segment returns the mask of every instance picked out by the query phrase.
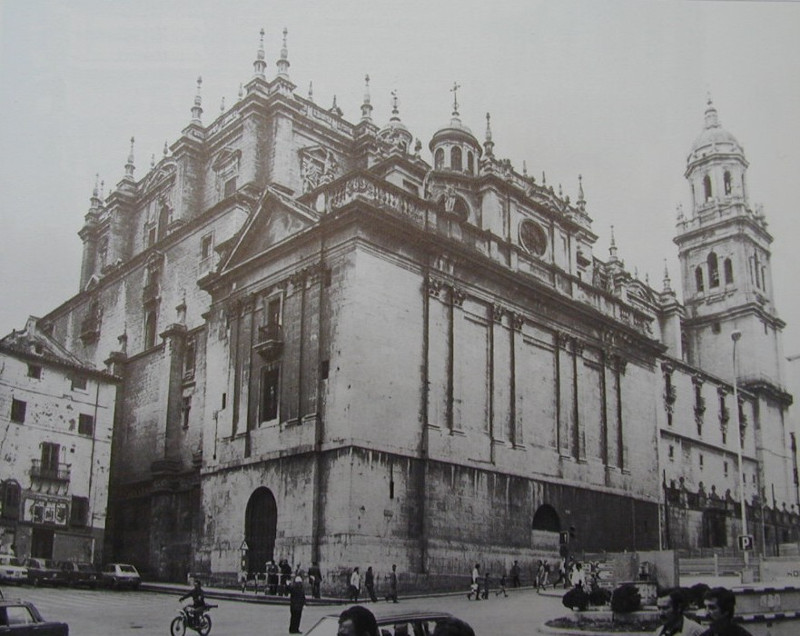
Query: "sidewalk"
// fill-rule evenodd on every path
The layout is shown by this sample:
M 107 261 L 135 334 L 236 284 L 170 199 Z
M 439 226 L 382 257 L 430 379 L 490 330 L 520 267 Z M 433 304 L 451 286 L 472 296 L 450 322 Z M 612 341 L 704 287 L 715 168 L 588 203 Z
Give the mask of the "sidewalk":
M 262 590 L 256 594 L 251 589 L 244 592 L 233 588 L 205 587 L 204 585 L 203 590 L 207 599 L 212 600 L 224 600 L 271 605 L 289 605 L 289 596 L 265 595 Z M 139 590 L 179 596 L 184 594 L 189 590 L 189 586 L 185 584 L 154 582 L 142 582 Z M 401 594 L 400 601 L 421 598 L 427 598 L 457 596 L 466 595 L 467 589 L 449 592 L 440 592 L 421 594 Z M 325 597 L 318 599 L 307 596 L 306 601 L 308 606 L 345 605 L 352 603 L 347 598 Z M 509 595 L 517 592 L 536 590 L 531 586 L 525 586 L 518 588 L 507 588 Z M 560 598 L 563 594 L 563 590 L 556 590 L 554 594 L 551 590 L 547 590 L 541 595 L 556 596 Z M 493 594 L 495 590 L 493 589 L 489 592 Z

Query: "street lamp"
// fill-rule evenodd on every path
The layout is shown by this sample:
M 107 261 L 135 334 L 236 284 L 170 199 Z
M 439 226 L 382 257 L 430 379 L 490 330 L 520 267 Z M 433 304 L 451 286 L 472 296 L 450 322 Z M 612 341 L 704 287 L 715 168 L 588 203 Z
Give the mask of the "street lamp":
M 744 486 L 743 460 L 742 456 L 743 446 L 738 395 L 737 349 L 737 342 L 741 339 L 742 333 L 735 329 L 731 334 L 733 345 L 733 394 L 734 408 L 736 415 L 736 429 L 737 453 L 739 480 L 740 503 L 742 530 L 742 535 L 748 535 Z M 745 569 L 749 567 L 749 551 L 745 549 L 743 551 Z

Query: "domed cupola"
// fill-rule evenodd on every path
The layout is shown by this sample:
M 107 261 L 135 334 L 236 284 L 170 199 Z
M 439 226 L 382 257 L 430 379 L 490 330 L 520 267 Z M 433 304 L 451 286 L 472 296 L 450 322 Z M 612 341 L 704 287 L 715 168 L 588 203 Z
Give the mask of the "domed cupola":
M 454 94 L 454 101 L 452 117 L 449 123 L 435 132 L 429 144 L 429 148 L 433 154 L 435 170 L 446 170 L 476 175 L 482 150 L 480 144 L 469 128 L 461 122 L 458 109 L 457 94 L 458 84 L 455 84 L 452 90 Z
M 413 136 L 406 126 L 402 122 L 399 115 L 397 94 L 392 90 L 392 116 L 388 124 L 378 132 L 379 139 L 388 143 L 406 153 L 411 146 L 413 140 Z
M 703 130 L 693 143 L 687 159 L 687 165 L 685 176 L 689 181 L 692 189 L 694 209 L 703 208 L 710 204 L 732 199 L 746 200 L 746 191 L 745 174 L 748 166 L 743 149 L 735 137 L 721 126 L 716 108 L 709 97 L 707 105 Z

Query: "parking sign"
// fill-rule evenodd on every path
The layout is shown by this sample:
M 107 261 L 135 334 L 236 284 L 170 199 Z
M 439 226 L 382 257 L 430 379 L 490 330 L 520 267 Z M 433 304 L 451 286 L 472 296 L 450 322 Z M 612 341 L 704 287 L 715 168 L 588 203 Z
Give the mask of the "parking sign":
M 738 545 L 741 550 L 753 550 L 754 544 L 753 535 L 738 535 Z

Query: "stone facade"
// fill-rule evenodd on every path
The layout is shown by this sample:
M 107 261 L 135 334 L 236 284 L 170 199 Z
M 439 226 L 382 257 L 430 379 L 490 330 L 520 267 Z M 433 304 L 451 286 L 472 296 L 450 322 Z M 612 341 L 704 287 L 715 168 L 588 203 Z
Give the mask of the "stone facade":
M 38 329 L 36 318 L 29 318 L 25 330 L 13 333 L 0 340 L 0 460 L 0 552 L 13 550 L 17 556 L 102 563 L 103 558 L 114 411 L 118 378 L 88 367 Z
M 230 579 L 242 566 L 261 571 L 268 557 L 305 565 L 319 560 L 331 589 L 350 566 L 372 564 L 380 574 L 396 562 L 406 581 L 418 586 L 444 587 L 478 560 L 498 572 L 515 559 L 526 565 L 562 552 L 732 545 L 738 531 L 733 510 L 738 493 L 733 391 L 741 400 L 745 497 L 753 514 L 798 505 L 784 412 L 792 398 L 782 390 L 778 352 L 749 343 L 734 387 L 719 334 L 740 328 L 747 343 L 760 319 L 775 338 L 784 324 L 775 316 L 768 288 L 758 293 L 770 301 L 753 307 L 735 244 L 756 243 L 767 274 L 769 237 L 737 185 L 735 214 L 753 220 L 726 229 L 730 249 L 719 249 L 719 272 L 735 261 L 732 282 L 725 285 L 725 317 L 715 317 L 705 295 L 680 305 L 667 275 L 660 292 L 626 271 L 613 243 L 607 261 L 598 258 L 582 186 L 575 202 L 495 156 L 489 118 L 482 144 L 461 121 L 456 101 L 451 119 L 430 139 L 431 164 L 401 120 L 396 99 L 390 120 L 382 129 L 373 122 L 368 86 L 357 124 L 294 93 L 284 46 L 274 80 L 266 80 L 262 48 L 240 102 L 204 126 L 199 85 L 189 125 L 144 178 L 135 180 L 133 144 L 123 180 L 105 200 L 95 191 L 82 233 L 84 253 L 80 292 L 43 319 L 55 337 L 82 358 L 106 365 L 123 379 L 117 409 L 110 504 L 111 552 L 154 577 L 182 579 L 188 569 Z M 720 239 L 716 227 L 705 232 L 704 201 L 677 229 L 686 286 Z M 695 189 L 706 182 L 694 171 L 717 165 L 704 136 L 687 174 Z M 787 532 L 796 537 L 796 507 L 764 534 L 770 546 Z M 743 183 L 745 158 L 727 156 L 739 179 Z M 756 350 L 760 357 L 752 378 L 746 371 Z M 732 180 L 719 169 L 723 189 Z

